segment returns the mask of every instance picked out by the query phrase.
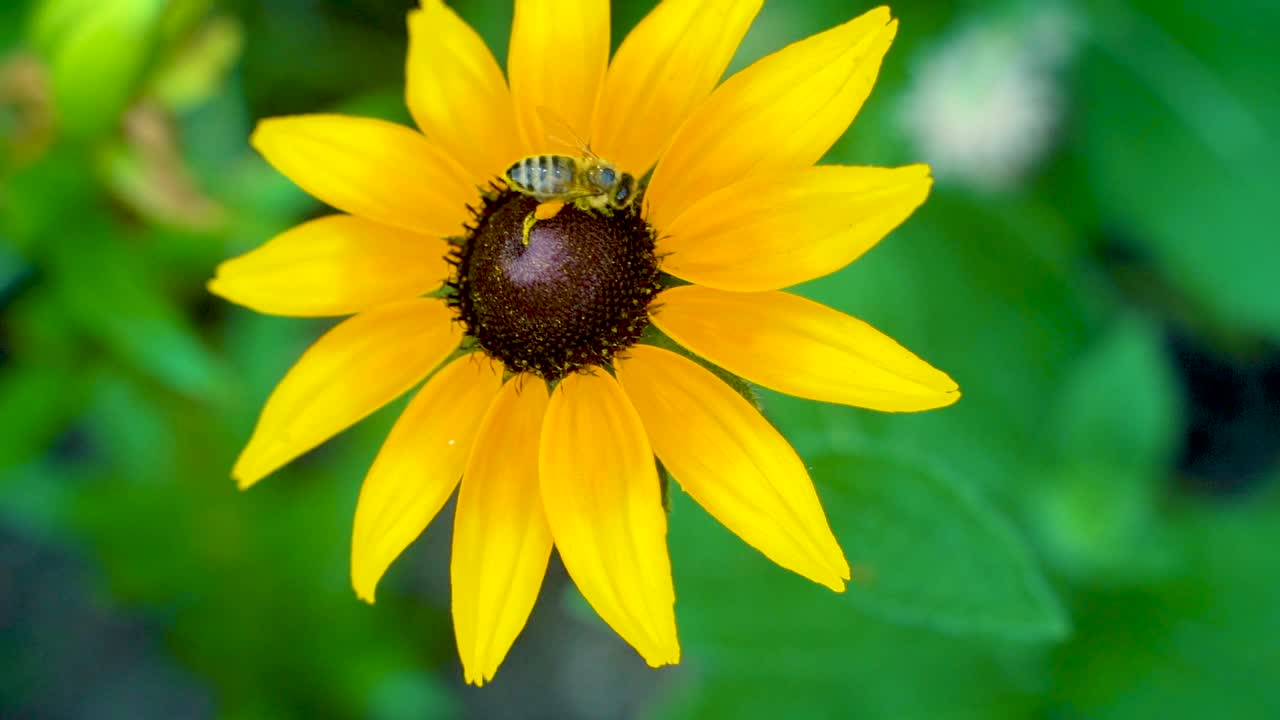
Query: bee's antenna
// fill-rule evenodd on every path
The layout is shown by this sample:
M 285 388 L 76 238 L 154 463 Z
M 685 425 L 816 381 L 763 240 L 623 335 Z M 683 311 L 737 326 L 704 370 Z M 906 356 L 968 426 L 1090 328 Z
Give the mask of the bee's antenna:
M 599 160 L 598 156 L 591 150 L 589 145 L 572 127 L 569 123 L 548 107 L 539 105 L 536 110 L 544 125 L 545 137 L 549 140 L 579 151 L 592 159 Z M 562 135 L 554 133 L 564 133 Z

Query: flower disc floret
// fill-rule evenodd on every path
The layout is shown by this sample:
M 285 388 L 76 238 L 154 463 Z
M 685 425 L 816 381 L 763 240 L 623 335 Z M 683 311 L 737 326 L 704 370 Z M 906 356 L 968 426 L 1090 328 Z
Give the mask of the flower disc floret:
M 453 253 L 454 272 L 450 282 L 450 301 L 470 337 L 490 356 L 502 361 L 509 373 L 530 372 L 554 382 L 573 372 L 608 363 L 620 351 L 636 343 L 649 323 L 648 306 L 662 286 L 653 233 L 634 207 L 617 211 L 584 209 L 568 204 L 553 217 L 535 222 L 525 242 L 525 223 L 538 206 L 538 201 L 510 190 L 491 194 L 477 213 L 470 235 L 460 240 Z

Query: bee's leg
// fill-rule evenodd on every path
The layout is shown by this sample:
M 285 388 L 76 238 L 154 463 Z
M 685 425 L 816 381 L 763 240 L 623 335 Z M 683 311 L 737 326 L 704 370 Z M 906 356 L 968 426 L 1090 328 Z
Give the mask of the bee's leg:
M 521 242 L 522 240 L 522 246 L 527 248 L 530 244 L 530 234 L 536 221 L 537 223 L 536 211 L 528 214 L 523 221 Z
M 522 246 L 528 247 L 530 243 L 530 234 L 536 222 L 553 218 L 557 215 L 564 206 L 564 201 L 556 200 L 540 203 L 532 213 L 528 214 L 524 219 L 522 229 Z

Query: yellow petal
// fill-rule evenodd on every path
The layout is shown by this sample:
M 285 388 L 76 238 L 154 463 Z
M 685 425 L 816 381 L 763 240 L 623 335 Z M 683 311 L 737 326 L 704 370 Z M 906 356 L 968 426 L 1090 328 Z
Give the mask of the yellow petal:
M 308 193 L 339 210 L 385 224 L 440 237 L 458 235 L 469 214 L 465 206 L 478 198 L 475 185 L 465 170 L 415 130 L 380 120 L 333 115 L 309 115 L 266 119 L 259 124 L 250 140 L 269 163 Z
M 548 401 L 545 382 L 526 374 L 507 383 L 487 412 L 470 455 L 459 496 L 454 529 L 451 570 L 452 608 L 457 643 L 466 682 L 479 686 L 491 680 L 525 624 L 537 598 L 552 550 L 552 538 L 542 505 L 538 481 L 538 449 L 540 432 Z
M 749 381 L 786 394 L 816 400 L 892 412 L 922 411 L 955 403 L 961 396 L 954 381 L 863 321 L 801 297 L 784 292 L 734 293 L 691 285 L 671 289 L 661 295 L 653 322 L 670 337 L 713 363 Z
M 764 0 L 665 0 L 628 34 L 610 64 L 591 135 L 593 151 L 639 177 L 649 170 L 690 112 L 709 95 L 722 75 Z
M 847 265 L 886 236 L 924 202 L 932 183 L 927 165 L 893 168 L 817 166 L 794 173 L 771 176 L 756 176 L 712 193 L 690 207 L 665 230 L 657 246 L 664 258 L 663 270 L 691 282 L 720 289 L 738 291 L 775 290 L 829 274 Z
M 830 529 L 818 497 L 803 463 L 785 439 L 740 395 L 693 361 L 654 346 L 636 345 L 618 367 L 618 378 L 639 414 L 658 457 L 687 493 L 724 525 L 777 564 L 841 593 L 850 568 Z
M 667 527 L 653 454 L 639 416 L 614 379 L 598 368 L 593 375 L 573 374 L 561 381 L 552 395 L 541 436 L 539 463 L 542 496 L 555 544 L 569 574 L 592 607 L 625 640 L 653 667 L 679 662 L 680 653 L 674 619 L 674 594 L 666 542 Z
M 414 299 L 364 312 L 340 323 L 316 341 L 292 367 L 269 397 L 250 440 L 231 472 L 244 489 L 409 390 L 456 348 L 462 336 L 444 302 L 434 299 Z
M 421 10 L 409 14 L 409 50 L 406 71 L 406 102 L 419 127 L 426 136 L 468 169 L 474 184 L 482 185 L 501 173 L 522 154 L 517 138 L 510 95 L 501 69 L 480 36 L 440 0 L 424 0 Z
M 516 0 L 508 59 L 508 73 L 516 120 L 527 154 L 573 152 L 559 128 L 547 127 L 544 116 L 547 109 L 586 143 L 592 124 L 592 115 L 606 70 L 610 46 L 610 17 L 608 0 Z
M 389 434 L 362 485 L 354 521 L 351 563 L 351 580 L 358 597 L 373 603 L 377 584 L 392 562 L 420 535 L 448 499 L 461 476 L 481 419 L 501 387 L 501 367 L 477 352 L 456 359 L 436 373 L 413 398 Z
M 253 251 L 220 264 L 208 290 L 231 301 L 264 313 L 291 316 L 328 316 L 350 314 L 395 301 L 412 298 L 437 289 L 450 274 L 445 258 L 449 246 L 442 240 L 386 226 L 349 215 L 334 215 L 305 223 L 279 235 Z
M 869 94 L 897 27 L 886 8 L 881 6 L 845 24 L 793 44 L 761 60 L 728 79 L 688 119 L 657 166 L 646 195 L 649 221 L 663 231 L 686 207 L 714 191 L 750 175 L 768 175 L 800 169 L 816 162 L 848 127 Z

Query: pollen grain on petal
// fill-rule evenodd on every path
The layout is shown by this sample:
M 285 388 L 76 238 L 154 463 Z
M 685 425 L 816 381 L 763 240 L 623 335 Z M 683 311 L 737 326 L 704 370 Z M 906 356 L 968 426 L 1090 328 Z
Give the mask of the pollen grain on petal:
M 457 358 L 436 373 L 415 396 L 398 419 L 376 457 L 362 485 L 355 514 L 351 553 L 351 580 L 358 597 L 373 603 L 377 584 L 392 562 L 419 536 L 447 501 L 461 476 L 480 421 L 501 387 L 500 367 L 475 353 Z

